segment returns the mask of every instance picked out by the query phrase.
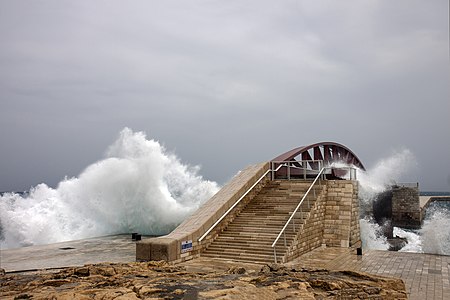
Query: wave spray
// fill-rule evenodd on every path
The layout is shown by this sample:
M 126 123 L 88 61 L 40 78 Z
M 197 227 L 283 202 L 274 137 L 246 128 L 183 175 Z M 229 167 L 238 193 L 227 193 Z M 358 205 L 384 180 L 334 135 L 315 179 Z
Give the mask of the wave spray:
M 380 160 L 371 168 L 365 172 L 358 169 L 357 177 L 359 182 L 359 195 L 361 208 L 366 211 L 371 211 L 373 203 L 376 199 L 377 195 L 389 189 L 391 185 L 399 181 L 401 177 L 414 169 L 417 165 L 416 159 L 413 153 L 407 149 L 395 152 L 389 157 Z M 388 250 L 389 246 L 386 238 L 383 234 L 383 229 L 373 221 L 371 217 L 367 215 L 363 215 L 360 220 L 361 238 L 364 248 L 380 250 Z
M 151 235 L 159 235 L 168 233 L 203 203 L 218 191 L 219 187 L 215 182 L 205 180 L 198 174 L 199 167 L 182 164 L 176 156 L 167 152 L 157 141 L 147 139 L 145 134 L 125 128 L 120 133 L 118 138 L 109 148 L 105 158 L 89 166 L 77 177 L 63 179 L 55 189 L 41 183 L 33 188 L 24 196 L 14 193 L 3 194 L 0 199 L 0 248 L 12 248 L 38 244 L 44 244 L 114 234 L 134 232 Z

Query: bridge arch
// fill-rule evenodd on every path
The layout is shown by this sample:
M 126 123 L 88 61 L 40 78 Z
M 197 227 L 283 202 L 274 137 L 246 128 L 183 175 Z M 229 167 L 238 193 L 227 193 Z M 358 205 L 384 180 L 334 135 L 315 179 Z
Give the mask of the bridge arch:
M 307 163 L 311 169 L 318 169 L 318 164 L 313 161 L 323 161 L 325 166 L 328 166 L 335 162 L 339 162 L 355 166 L 360 169 L 365 170 L 364 166 L 360 160 L 350 149 L 343 145 L 335 142 L 322 142 L 295 148 L 280 155 L 270 161 L 274 163 L 285 162 L 295 162 L 308 161 Z

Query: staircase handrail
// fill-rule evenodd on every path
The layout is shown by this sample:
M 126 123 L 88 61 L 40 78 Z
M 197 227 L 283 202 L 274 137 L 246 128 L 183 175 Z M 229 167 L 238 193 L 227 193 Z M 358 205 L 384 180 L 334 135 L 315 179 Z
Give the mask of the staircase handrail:
M 294 217 L 301 205 L 308 195 L 311 189 L 312 189 L 316 182 L 320 177 L 325 169 L 325 167 L 320 170 L 320 171 L 317 175 L 305 194 L 302 198 L 292 214 L 274 241 L 272 245 L 272 248 L 274 248 L 279 239 L 284 232 L 287 227 L 291 221 Z
M 273 170 L 270 168 L 241 196 L 221 217 L 198 239 L 198 242 L 200 242 L 218 225 L 228 214 L 251 190 L 264 178 L 271 172 L 276 172 L 282 167 L 287 165 L 283 164 L 277 167 L 277 169 Z

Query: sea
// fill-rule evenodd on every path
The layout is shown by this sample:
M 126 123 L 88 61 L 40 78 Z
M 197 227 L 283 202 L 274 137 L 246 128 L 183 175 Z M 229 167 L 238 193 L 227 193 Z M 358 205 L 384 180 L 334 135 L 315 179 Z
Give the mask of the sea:
M 174 154 L 167 150 L 157 141 L 147 138 L 145 133 L 125 128 L 119 134 L 118 138 L 108 148 L 104 158 L 86 167 L 78 176 L 61 180 L 56 187 L 51 187 L 44 183 L 39 184 L 25 192 L 0 192 L 0 249 L 9 249 L 110 235 L 134 232 L 154 236 L 167 234 L 217 192 L 221 188 L 218 183 L 203 178 L 200 174 L 200 167 L 184 163 Z M 441 230 L 450 227 L 450 203 L 440 202 L 429 206 L 421 229 L 413 231 L 394 227 L 394 234 L 407 239 L 408 243 L 401 251 L 450 255 L 450 230 Z M 407 149 L 402 149 L 385 158 L 379 160 L 372 168 L 365 171 L 359 170 L 357 175 L 360 185 L 359 193 L 361 205 L 371 205 L 377 194 L 383 192 L 410 170 L 416 160 L 412 152 Z M 368 216 L 362 215 L 360 221 L 363 247 L 367 249 L 387 250 L 389 246 L 378 225 Z M 421 192 L 421 195 L 450 195 L 450 192 Z

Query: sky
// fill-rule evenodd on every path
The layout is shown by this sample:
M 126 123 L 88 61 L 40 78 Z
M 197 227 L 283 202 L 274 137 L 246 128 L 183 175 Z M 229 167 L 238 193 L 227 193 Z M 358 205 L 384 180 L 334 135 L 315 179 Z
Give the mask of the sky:
M 394 153 L 407 149 L 414 154 L 416 167 L 402 178 L 406 181 L 419 181 L 422 190 L 450 191 L 449 4 L 447 0 L 309 1 L 195 1 L 44 0 L 38 1 L 0 0 L 0 191 L 22 191 L 43 182 L 53 187 L 66 176 L 76 176 L 90 164 L 100 159 L 124 127 L 146 132 L 148 137 L 159 141 L 185 163 L 201 166 L 200 175 L 223 184 L 246 165 L 269 160 L 295 147 L 323 141 L 334 141 L 345 145 L 355 153 L 368 168 Z

